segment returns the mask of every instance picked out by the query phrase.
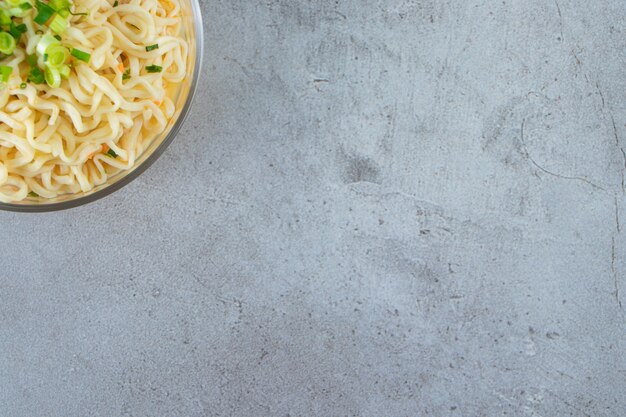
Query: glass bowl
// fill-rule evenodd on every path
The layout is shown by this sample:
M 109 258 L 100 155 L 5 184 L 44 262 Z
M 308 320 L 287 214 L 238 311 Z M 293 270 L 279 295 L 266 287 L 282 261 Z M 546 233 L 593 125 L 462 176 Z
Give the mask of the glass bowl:
M 128 184 L 142 173 L 160 157 L 172 141 L 179 131 L 190 110 L 197 86 L 203 58 L 203 28 L 199 0 L 181 0 L 181 12 L 183 20 L 182 28 L 184 36 L 189 44 L 188 65 L 188 73 L 175 99 L 176 111 L 165 130 L 154 139 L 143 153 L 137 159 L 134 166 L 129 170 L 121 171 L 113 175 L 104 184 L 94 187 L 91 191 L 72 194 L 61 195 L 52 199 L 32 198 L 12 203 L 0 203 L 0 210 L 20 212 L 42 212 L 62 210 L 71 208 L 93 202 L 110 194 Z

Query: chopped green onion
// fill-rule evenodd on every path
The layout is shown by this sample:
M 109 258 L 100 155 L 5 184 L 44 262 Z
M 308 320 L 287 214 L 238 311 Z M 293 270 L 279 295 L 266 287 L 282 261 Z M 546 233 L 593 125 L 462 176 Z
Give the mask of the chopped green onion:
M 113 7 L 117 7 L 119 5 L 119 1 L 118 0 L 114 0 L 116 1 L 114 2 Z
M 56 68 L 46 66 L 44 73 L 45 75 L 45 80 L 48 85 L 53 88 L 56 88 L 60 86 L 61 82 L 61 76 L 59 70 Z
M 9 30 L 9 32 L 16 40 L 20 40 L 21 35 L 27 31 L 27 28 L 25 24 L 15 25 L 15 23 L 11 22 Z
M 26 83 L 21 83 L 20 86 L 21 89 L 26 89 L 27 85 Z
M 39 196 L 38 194 L 32 191 L 28 193 L 28 196 L 36 198 L 40 197 Z
M 2 66 L 4 65 L 0 66 L 0 81 L 4 82 L 6 83 L 9 79 L 13 71 L 13 67 L 7 66 Z
M 11 16 L 8 10 L 0 9 L 0 25 L 4 26 L 6 25 L 10 25 L 11 21 Z
M 36 67 L 37 65 L 37 56 L 34 54 L 27 56 L 27 61 L 30 67 Z
M 48 63 L 46 64 L 51 67 L 58 68 L 65 64 L 68 58 L 68 52 L 66 48 L 59 44 L 53 44 L 48 47 L 44 56 L 44 61 Z
M 130 73 L 130 69 L 128 69 L 123 73 L 122 78 L 123 80 L 127 80 L 131 78 Z
M 34 83 L 35 84 L 39 84 L 44 83 L 45 79 L 44 75 L 38 67 L 33 67 L 29 74 L 28 80 Z
M 89 53 L 73 48 L 71 52 L 71 55 L 78 59 L 87 63 L 89 62 L 91 55 Z
M 0 52 L 6 55 L 10 55 L 14 52 L 16 45 L 16 41 L 14 37 L 10 34 L 6 32 L 0 32 Z
M 23 3 L 19 5 L 20 8 L 26 11 L 31 9 L 34 7 L 29 3 Z
M 114 150 L 113 149 L 109 149 L 106 154 L 106 155 L 110 157 L 115 158 L 118 156 Z
M 54 35 L 54 38 L 60 41 L 62 40 L 61 36 L 59 35 Z
M 158 73 L 162 72 L 162 68 L 161 66 L 153 65 L 149 65 L 151 66 L 146 66 L 146 69 L 148 73 Z
M 5 26 L 10 25 L 11 21 L 11 17 L 8 11 L 2 10 L 0 8 L 0 26 Z
M 68 65 L 64 65 L 59 68 L 59 70 L 60 74 L 63 79 L 68 79 L 70 75 L 70 68 Z
M 27 15 L 32 7 L 30 5 L 22 7 L 22 5 L 19 5 L 19 6 L 11 8 L 8 11 L 11 16 L 19 17 L 23 17 Z
M 48 54 L 44 54 L 43 56 L 43 60 L 45 63 L 48 59 Z
M 27 14 L 27 10 L 25 10 L 20 7 L 15 7 L 4 11 L 10 16 L 19 17 L 23 17 Z
M 153 44 L 155 45 L 146 46 L 145 48 L 147 52 L 150 52 L 151 51 L 159 48 L 159 45 L 157 44 Z
M 53 19 L 49 26 L 51 30 L 57 34 L 60 34 L 64 32 L 67 28 L 69 23 L 67 19 L 59 15 L 56 15 Z
M 71 2 L 68 0 L 49 0 L 48 5 L 57 11 L 59 11 L 62 9 L 69 9 L 71 6 Z
M 39 13 L 37 15 L 33 20 L 40 25 L 44 25 L 52 16 L 55 12 L 55 10 L 47 4 L 37 0 L 36 6 Z
M 17 26 L 15 26 L 15 23 L 11 22 L 11 26 L 9 26 L 9 32 L 13 38 L 17 41 L 19 41 L 22 34 L 21 33 L 17 31 Z
M 46 34 L 42 36 L 37 45 L 36 48 L 37 53 L 41 56 L 43 56 L 46 52 L 50 45 L 59 44 L 59 41 L 51 35 L 50 34 Z
M 89 14 L 89 12 L 75 13 L 71 12 L 68 8 L 69 15 L 70 13 L 73 16 L 88 16 Z

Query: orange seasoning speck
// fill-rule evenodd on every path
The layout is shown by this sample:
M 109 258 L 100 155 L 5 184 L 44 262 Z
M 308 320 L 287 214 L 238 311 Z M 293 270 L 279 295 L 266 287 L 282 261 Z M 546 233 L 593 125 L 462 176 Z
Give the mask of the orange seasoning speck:
M 87 159 L 90 160 L 92 160 L 95 155 L 99 153 L 106 153 L 109 149 L 108 145 L 104 144 L 102 144 L 100 151 L 96 151 L 90 154 Z

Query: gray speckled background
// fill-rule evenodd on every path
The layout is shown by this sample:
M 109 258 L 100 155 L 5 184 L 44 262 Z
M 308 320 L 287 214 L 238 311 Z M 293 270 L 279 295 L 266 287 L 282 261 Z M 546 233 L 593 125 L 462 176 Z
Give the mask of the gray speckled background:
M 626 209 L 626 7 L 622 0 L 446 0 L 278 1 L 202 0 L 206 34 L 206 64 L 195 109 L 172 147 L 140 179 L 106 199 L 72 211 L 41 215 L 0 213 L 0 415 L 9 417 L 160 416 L 619 416 L 626 410 Z

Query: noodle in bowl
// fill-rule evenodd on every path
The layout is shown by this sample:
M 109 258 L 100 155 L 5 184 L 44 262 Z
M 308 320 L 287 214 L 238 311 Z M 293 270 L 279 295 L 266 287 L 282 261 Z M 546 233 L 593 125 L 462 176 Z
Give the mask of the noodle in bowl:
M 199 7 L 196 0 L 123 0 L 43 0 L 0 0 L 27 10 L 13 15 L 9 30 L 17 41 L 13 53 L 0 55 L 0 76 L 4 73 L 0 90 L 0 208 L 15 209 L 34 207 L 34 211 L 65 208 L 91 201 L 120 187 L 139 174 L 137 167 L 152 163 L 175 135 L 190 104 L 197 80 L 201 58 L 202 42 Z M 69 12 L 62 12 L 67 4 Z

